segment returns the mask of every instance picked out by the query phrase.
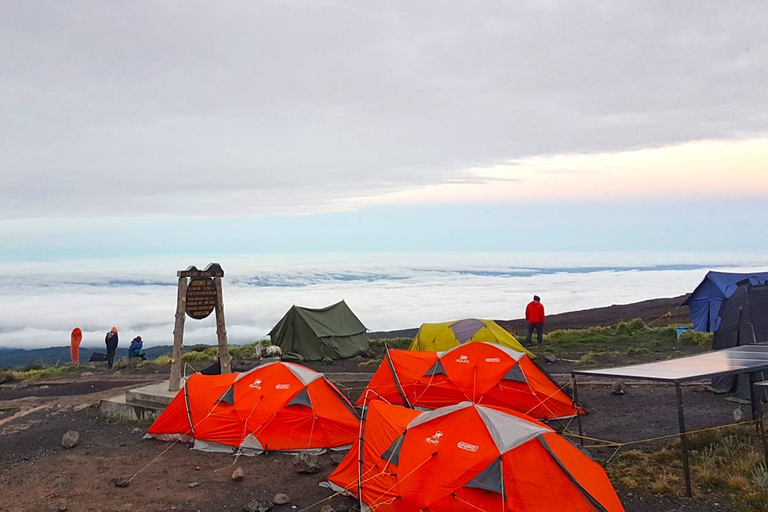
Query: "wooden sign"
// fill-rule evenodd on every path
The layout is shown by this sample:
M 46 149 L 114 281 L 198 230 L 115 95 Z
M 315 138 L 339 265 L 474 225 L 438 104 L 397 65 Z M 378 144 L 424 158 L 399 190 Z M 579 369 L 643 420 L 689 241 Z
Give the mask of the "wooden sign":
M 210 278 L 217 277 L 221 278 L 225 276 L 222 267 L 217 263 L 211 263 L 203 270 L 198 270 L 196 266 L 190 266 L 185 270 L 177 271 L 177 277 L 181 278 L 184 277 L 189 278 L 202 277 L 206 277 Z
M 209 277 L 195 277 L 189 280 L 186 292 L 186 304 L 185 309 L 188 316 L 194 319 L 203 319 L 207 317 L 212 313 L 216 306 L 218 296 L 216 286 L 213 279 Z
M 204 270 L 200 270 L 193 266 L 177 272 L 178 282 L 177 303 L 173 336 L 174 342 L 169 384 L 169 391 L 179 391 L 182 374 L 182 354 L 185 322 L 186 316 L 196 319 L 203 319 L 207 317 L 215 310 L 216 314 L 216 330 L 219 352 L 218 358 L 222 373 L 231 373 L 230 357 L 228 351 L 222 287 L 223 270 L 219 264 L 211 263 Z

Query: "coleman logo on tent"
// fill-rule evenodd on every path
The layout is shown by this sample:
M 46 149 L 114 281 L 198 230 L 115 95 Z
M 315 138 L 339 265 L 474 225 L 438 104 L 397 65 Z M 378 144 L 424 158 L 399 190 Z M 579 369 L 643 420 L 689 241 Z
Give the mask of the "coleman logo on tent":
M 456 359 L 456 362 L 461 363 L 470 363 L 469 357 L 467 355 L 463 354 Z
M 262 381 L 263 380 L 256 379 L 258 380 L 254 380 L 254 381 L 249 387 L 260 390 L 261 389 Z
M 291 385 L 289 384 L 276 384 L 275 387 L 275 389 L 281 390 L 285 390 L 290 389 Z
M 434 435 L 425 439 L 428 444 L 438 445 L 440 441 L 440 438 L 445 434 L 441 431 L 436 431 Z
M 488 357 L 490 358 L 485 358 L 485 362 L 488 363 L 499 363 L 501 362 L 501 358 L 495 357 Z
M 458 442 L 456 446 L 460 449 L 471 452 L 475 452 L 480 448 L 476 445 L 464 442 Z

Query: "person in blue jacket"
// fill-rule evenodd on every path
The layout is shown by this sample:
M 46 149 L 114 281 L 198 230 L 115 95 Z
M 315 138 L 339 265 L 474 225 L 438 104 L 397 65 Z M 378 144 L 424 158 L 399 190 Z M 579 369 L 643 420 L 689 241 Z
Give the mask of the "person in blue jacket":
M 146 361 L 146 355 L 143 349 L 143 342 L 141 336 L 136 336 L 132 341 L 129 347 L 129 351 L 128 352 L 129 358 L 139 358 Z

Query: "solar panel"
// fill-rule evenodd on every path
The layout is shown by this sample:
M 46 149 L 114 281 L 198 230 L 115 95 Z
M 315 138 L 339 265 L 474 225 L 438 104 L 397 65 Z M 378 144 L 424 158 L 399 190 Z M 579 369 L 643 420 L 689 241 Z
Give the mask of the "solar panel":
M 650 380 L 678 382 L 722 375 L 730 375 L 742 373 L 750 373 L 768 369 L 768 344 L 755 344 L 741 346 L 720 350 L 698 355 L 642 364 L 605 369 L 573 371 L 574 374 L 644 380 Z

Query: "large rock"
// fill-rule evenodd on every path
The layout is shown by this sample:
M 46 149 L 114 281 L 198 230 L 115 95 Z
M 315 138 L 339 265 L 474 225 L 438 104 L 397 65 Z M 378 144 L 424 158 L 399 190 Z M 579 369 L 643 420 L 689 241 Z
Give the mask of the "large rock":
M 279 493 L 274 496 L 272 503 L 275 505 L 280 505 L 289 504 L 290 502 L 290 498 L 287 494 Z
M 70 430 L 65 433 L 62 438 L 61 444 L 65 449 L 70 449 L 78 445 L 80 440 L 80 435 L 78 431 Z
M 297 473 L 315 473 L 321 468 L 318 456 L 307 452 L 301 452 L 294 457 L 293 464 L 294 468 Z

